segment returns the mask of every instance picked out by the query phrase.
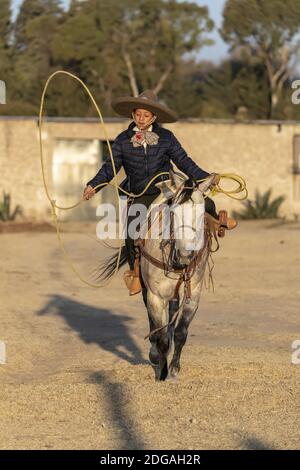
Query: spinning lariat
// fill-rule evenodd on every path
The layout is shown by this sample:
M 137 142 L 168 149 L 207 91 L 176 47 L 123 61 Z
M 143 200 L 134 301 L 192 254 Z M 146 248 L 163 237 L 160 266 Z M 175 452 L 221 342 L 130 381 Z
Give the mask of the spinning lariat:
M 148 183 L 141 193 L 135 194 L 128 192 L 119 186 L 117 182 L 117 174 L 110 143 L 102 115 L 100 109 L 87 85 L 79 78 L 69 72 L 62 70 L 58 70 L 49 76 L 44 87 L 41 99 L 39 117 L 39 132 L 40 158 L 43 181 L 45 192 L 51 206 L 53 219 L 56 229 L 57 236 L 64 256 L 67 263 L 78 278 L 84 283 L 92 287 L 103 287 L 108 284 L 117 272 L 119 268 L 119 264 L 121 255 L 121 245 L 119 248 L 118 258 L 116 268 L 112 277 L 105 284 L 95 284 L 90 282 L 83 278 L 74 266 L 66 250 L 61 237 L 57 213 L 57 209 L 62 210 L 70 210 L 78 206 L 85 201 L 82 197 L 77 203 L 70 206 L 64 207 L 58 205 L 55 200 L 51 198 L 46 181 L 44 163 L 42 139 L 42 130 L 44 103 L 45 95 L 50 82 L 57 74 L 64 74 L 78 81 L 84 88 L 94 105 L 99 117 L 101 125 L 103 129 L 108 148 L 110 158 L 114 175 L 112 182 L 108 182 L 102 183 L 93 188 L 96 189 L 108 185 L 114 186 L 118 199 L 119 195 L 119 191 L 131 198 L 136 198 L 142 196 L 153 182 L 155 180 L 162 175 L 169 175 L 169 172 L 162 172 L 154 176 Z M 247 198 L 248 194 L 245 181 L 241 176 L 233 174 L 219 174 L 220 179 L 229 179 L 237 182 L 237 188 L 229 191 L 223 190 L 218 182 L 204 197 L 213 196 L 220 193 L 224 194 L 233 199 L 239 200 L 243 200 Z M 246 193 L 241 197 L 233 196 L 242 192 Z M 205 181 L 205 179 L 197 180 L 198 183 Z M 156 118 L 154 115 L 153 122 Z

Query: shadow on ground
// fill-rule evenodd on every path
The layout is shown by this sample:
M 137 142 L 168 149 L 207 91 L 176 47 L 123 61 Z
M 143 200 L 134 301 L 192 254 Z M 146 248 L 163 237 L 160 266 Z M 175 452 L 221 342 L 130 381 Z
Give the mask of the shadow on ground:
M 248 436 L 241 435 L 240 438 L 240 443 L 239 448 L 246 450 L 275 450 L 273 446 L 272 446 L 268 443 L 254 436 Z
M 135 450 L 141 450 L 146 448 L 142 437 L 142 433 L 138 428 L 138 426 L 134 419 L 135 415 L 134 410 L 126 411 L 126 407 L 132 400 L 122 383 L 113 382 L 109 376 L 104 372 L 98 372 L 90 375 L 90 380 L 102 387 L 106 397 L 106 404 L 113 423 L 114 427 L 118 432 L 118 450 L 126 449 Z
M 144 359 L 140 350 L 131 335 L 128 327 L 129 323 L 133 321 L 131 317 L 117 313 L 107 309 L 96 308 L 90 305 L 82 303 L 61 295 L 52 295 L 45 307 L 38 311 L 38 315 L 43 315 L 54 314 L 62 317 L 68 326 L 79 334 L 81 340 L 88 344 L 94 343 L 104 350 L 111 352 L 116 356 L 132 364 L 148 364 L 148 361 Z

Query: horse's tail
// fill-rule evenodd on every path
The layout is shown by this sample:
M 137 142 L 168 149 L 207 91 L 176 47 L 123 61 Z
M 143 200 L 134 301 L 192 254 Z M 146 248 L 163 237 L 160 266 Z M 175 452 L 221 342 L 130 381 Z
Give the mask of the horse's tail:
M 126 245 L 124 245 L 121 249 L 120 259 L 119 260 L 119 265 L 118 262 L 119 254 L 119 248 L 117 252 L 118 253 L 116 253 L 108 258 L 105 259 L 100 265 L 97 272 L 97 279 L 104 280 L 106 280 L 112 277 L 116 270 L 118 263 L 118 268 L 118 270 L 127 263 L 127 252 Z

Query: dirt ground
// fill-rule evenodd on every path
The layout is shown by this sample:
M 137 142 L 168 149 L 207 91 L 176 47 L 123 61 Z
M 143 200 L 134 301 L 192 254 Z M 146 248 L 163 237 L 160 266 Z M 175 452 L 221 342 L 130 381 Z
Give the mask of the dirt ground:
M 1 275 L 0 340 L 6 343 L 7 363 L 0 365 L 0 449 L 292 449 L 299 448 L 299 383 L 300 365 L 291 364 L 292 342 L 300 338 L 299 302 L 300 258 L 300 226 L 295 224 L 279 224 L 270 222 L 244 222 L 221 242 L 221 250 L 214 255 L 215 266 L 214 270 L 215 292 L 204 289 L 198 312 L 191 326 L 188 342 L 183 351 L 181 372 L 177 382 L 156 383 L 148 359 L 148 342 L 143 339 L 148 330 L 146 313 L 140 296 L 129 297 L 119 274 L 110 285 L 102 289 L 94 289 L 81 283 L 70 270 L 62 257 L 55 233 L 48 231 L 32 231 L 0 234 L 2 271 Z M 96 266 L 101 247 L 88 236 L 92 231 L 88 224 L 66 224 L 63 235 L 78 270 L 85 276 Z

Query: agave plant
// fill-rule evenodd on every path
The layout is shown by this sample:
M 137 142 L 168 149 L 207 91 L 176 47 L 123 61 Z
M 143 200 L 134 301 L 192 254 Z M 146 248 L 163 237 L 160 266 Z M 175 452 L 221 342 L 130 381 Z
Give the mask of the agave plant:
M 249 200 L 241 202 L 244 206 L 244 210 L 240 212 L 236 211 L 233 211 L 233 217 L 240 219 L 263 219 L 278 218 L 278 211 L 285 198 L 286 197 L 282 195 L 276 198 L 271 201 L 270 199 L 272 190 L 270 189 L 263 194 L 261 194 L 257 189 L 255 193 L 255 198 L 253 201 Z
M 3 190 L 3 199 L 0 203 L 0 220 L 4 221 L 13 220 L 15 219 L 18 214 L 22 214 L 22 210 L 20 206 L 18 204 L 15 208 L 11 213 L 11 201 L 10 194 L 6 193 Z

